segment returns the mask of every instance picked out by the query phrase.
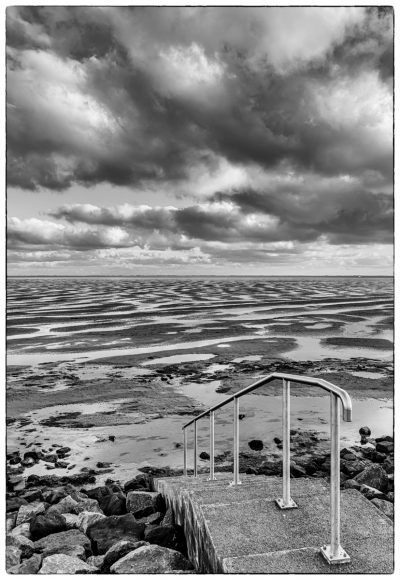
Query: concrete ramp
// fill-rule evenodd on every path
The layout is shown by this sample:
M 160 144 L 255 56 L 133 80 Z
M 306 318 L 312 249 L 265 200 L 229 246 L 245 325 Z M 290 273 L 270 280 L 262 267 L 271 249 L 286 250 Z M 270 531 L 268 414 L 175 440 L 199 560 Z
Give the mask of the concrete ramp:
M 298 505 L 298 509 L 281 511 L 274 501 L 282 495 L 282 478 L 276 477 L 241 475 L 242 484 L 234 487 L 229 485 L 233 475 L 225 473 L 216 473 L 217 481 L 208 481 L 206 476 L 162 478 L 155 481 L 156 489 L 163 493 L 174 512 L 176 521 L 184 527 L 188 543 L 189 556 L 200 573 L 393 573 L 393 523 L 356 490 L 342 490 L 341 495 L 341 544 L 351 558 L 351 563 L 329 565 L 319 552 L 320 547 L 330 542 L 330 492 L 325 480 L 300 478 L 291 480 L 291 495 Z

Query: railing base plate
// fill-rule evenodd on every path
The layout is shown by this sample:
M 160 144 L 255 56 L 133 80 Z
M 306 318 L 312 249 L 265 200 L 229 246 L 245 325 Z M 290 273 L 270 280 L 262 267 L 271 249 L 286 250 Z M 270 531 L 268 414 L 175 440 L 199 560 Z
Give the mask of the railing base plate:
M 279 508 L 283 510 L 288 509 L 294 509 L 298 508 L 297 504 L 291 499 L 289 500 L 288 504 L 285 503 L 282 497 L 278 499 L 275 500 L 275 501 Z
M 215 477 L 208 477 L 207 480 L 210 481 L 214 481 L 218 479 Z
M 335 564 L 350 563 L 350 557 L 340 545 L 339 548 L 338 553 L 335 557 L 332 553 L 330 545 L 326 545 L 321 548 L 321 552 L 326 561 L 330 564 Z
M 234 481 L 230 481 L 232 482 L 229 482 L 229 486 L 233 486 L 240 485 L 243 483 L 240 481 L 239 480 L 236 484 Z

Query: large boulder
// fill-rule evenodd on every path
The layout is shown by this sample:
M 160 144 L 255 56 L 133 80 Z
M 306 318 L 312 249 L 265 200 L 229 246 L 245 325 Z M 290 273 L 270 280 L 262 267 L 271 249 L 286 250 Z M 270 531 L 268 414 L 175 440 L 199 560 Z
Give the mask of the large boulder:
M 141 491 L 131 491 L 127 493 L 126 502 L 126 507 L 128 511 L 134 514 L 135 518 L 141 518 L 158 511 L 164 511 L 165 503 L 161 494 L 157 492 Z
M 50 504 L 56 504 L 65 497 L 66 497 L 70 494 L 66 491 L 64 487 L 56 487 L 56 488 L 43 492 L 42 494 L 44 501 L 45 501 Z
M 390 441 L 382 441 L 378 443 L 377 442 L 376 448 L 377 452 L 383 453 L 386 454 L 392 453 L 394 450 L 394 443 Z
M 107 496 L 111 494 L 111 493 L 108 487 L 104 486 L 99 486 L 97 487 L 92 489 L 84 490 L 84 492 L 90 499 L 94 499 L 98 501 L 99 504 L 101 504 L 102 499 Z
M 163 547 L 152 545 L 147 546 L 143 546 L 131 552 L 111 566 L 110 573 L 119 574 L 156 574 L 171 573 L 176 570 L 189 570 L 193 567 L 188 560 L 179 552 Z
M 27 558 L 31 557 L 34 551 L 34 543 L 30 540 L 24 536 L 20 536 L 9 534 L 6 537 L 6 546 L 14 546 L 20 549 L 22 558 Z
M 160 546 L 172 549 L 186 554 L 186 541 L 183 529 L 183 527 L 176 524 L 170 525 L 160 525 L 145 530 L 145 540 L 151 544 L 156 544 Z
M 19 497 L 13 497 L 11 498 L 7 498 L 6 501 L 6 511 L 7 513 L 17 511 L 19 510 L 21 506 L 26 505 L 28 504 L 27 500 L 23 498 Z
M 24 575 L 33 574 L 37 574 L 40 568 L 42 561 L 42 556 L 39 554 L 35 554 L 29 558 L 25 560 L 21 563 L 10 568 L 6 571 L 10 574 L 15 574 L 19 575 L 24 574 Z
M 126 499 L 124 493 L 117 492 L 104 496 L 100 501 L 100 507 L 103 512 L 106 516 L 117 515 L 122 515 L 127 513 L 126 504 Z
M 120 516 L 110 516 L 100 520 L 91 525 L 87 530 L 87 535 L 91 540 L 95 555 L 104 554 L 114 544 L 120 540 L 124 539 L 136 542 L 143 539 L 145 526 L 138 523 L 132 513 Z
M 353 479 L 347 479 L 343 484 L 343 489 L 353 489 L 360 490 L 361 486 L 361 484 Z
M 379 509 L 388 517 L 392 520 L 394 519 L 394 506 L 391 502 L 381 499 L 376 498 L 371 500 L 371 504 L 372 503 Z
M 16 546 L 9 545 L 7 546 L 6 547 L 5 553 L 6 559 L 6 568 L 7 570 L 12 567 L 17 565 L 20 564 L 21 559 L 22 555 L 22 551 Z
M 365 469 L 367 465 L 365 461 L 360 460 L 356 458 L 348 460 L 344 458 L 340 462 L 340 468 L 345 474 L 351 478 L 360 473 Z
M 66 528 L 67 530 L 71 529 L 78 528 L 79 519 L 79 515 L 73 514 L 68 514 L 62 514 L 65 519 L 66 524 Z
M 257 451 L 261 451 L 262 450 L 264 446 L 262 441 L 260 440 L 254 439 L 256 440 L 250 440 L 252 441 L 248 442 L 248 446 L 249 446 L 251 450 Z
M 30 529 L 31 539 L 34 541 L 38 540 L 48 535 L 58 533 L 66 530 L 66 523 L 65 519 L 61 514 L 57 513 L 47 513 L 37 515 L 31 520 L 30 525 Z
M 20 536 L 24 536 L 29 539 L 31 539 L 30 525 L 32 525 L 30 523 L 26 522 L 27 523 L 20 524 L 20 525 L 13 528 L 10 532 L 13 535 Z
M 368 466 L 360 473 L 353 478 L 361 484 L 384 491 L 385 491 L 387 484 L 387 474 L 381 466 L 377 464 L 373 464 Z
M 53 509 L 57 510 L 60 514 L 67 514 L 65 513 L 73 514 L 77 514 L 79 513 L 78 502 L 69 495 L 60 500 Z
M 25 505 L 23 505 L 19 508 L 16 523 L 17 526 L 27 522 L 30 522 L 37 514 L 44 513 L 46 509 L 46 505 L 42 502 L 35 502 Z
M 86 533 L 88 527 L 96 522 L 101 520 L 105 518 L 106 516 L 97 512 L 92 512 L 84 511 L 79 514 L 77 523 L 77 527 L 81 532 Z
M 85 534 L 78 530 L 69 530 L 67 531 L 58 533 L 47 536 L 39 541 L 35 542 L 34 546 L 35 552 L 40 553 L 44 556 L 47 556 L 55 554 L 65 554 L 86 559 L 86 556 L 91 554 L 91 545 L 89 540 Z
M 84 498 L 86 499 L 83 499 L 78 502 L 77 513 L 80 513 L 84 511 L 92 512 L 103 513 L 101 509 L 97 500 L 88 498 Z
M 90 565 L 95 567 L 100 571 L 102 567 L 104 560 L 104 555 L 101 555 L 97 556 L 91 556 L 87 559 L 86 563 Z
M 125 493 L 130 491 L 141 490 L 150 490 L 151 486 L 151 479 L 148 475 L 144 474 L 140 474 L 125 483 L 124 488 Z
M 96 567 L 88 565 L 87 563 L 76 557 L 58 553 L 53 555 L 48 556 L 43 559 L 42 566 L 38 573 L 41 574 L 82 574 L 95 573 L 99 570 Z
M 144 541 L 134 542 L 127 540 L 121 540 L 113 545 L 105 554 L 102 566 L 102 572 L 109 572 L 111 566 L 116 562 L 125 556 L 129 553 L 139 548 L 140 547 L 149 545 L 149 543 Z

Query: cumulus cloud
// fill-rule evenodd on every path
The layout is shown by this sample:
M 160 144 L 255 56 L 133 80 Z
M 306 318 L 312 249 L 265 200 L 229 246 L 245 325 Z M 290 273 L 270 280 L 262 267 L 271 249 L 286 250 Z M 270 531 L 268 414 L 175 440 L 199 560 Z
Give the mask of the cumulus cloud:
M 386 81 L 388 74 L 386 54 L 391 52 L 391 14 L 359 7 L 325 8 L 180 8 L 12 7 L 7 10 L 8 56 L 8 94 L 9 184 L 31 189 L 48 188 L 61 191 L 75 183 L 93 184 L 107 181 L 116 185 L 185 180 L 204 164 L 211 172 L 218 161 L 272 168 L 285 161 L 300 169 L 324 172 L 377 170 L 390 179 L 391 163 L 391 88 Z M 347 63 L 342 46 L 351 45 Z M 356 60 L 359 68 L 349 66 Z

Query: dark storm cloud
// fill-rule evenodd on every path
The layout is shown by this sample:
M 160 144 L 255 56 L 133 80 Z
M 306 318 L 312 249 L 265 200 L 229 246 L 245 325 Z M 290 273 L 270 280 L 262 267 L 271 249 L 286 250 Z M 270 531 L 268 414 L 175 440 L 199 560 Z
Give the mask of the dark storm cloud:
M 391 105 L 384 82 L 379 80 L 390 73 L 391 15 L 361 8 L 335 9 L 328 18 L 311 9 L 10 7 L 7 11 L 8 50 L 8 184 L 34 190 L 43 187 L 60 191 L 74 183 L 89 185 L 104 182 L 120 185 L 188 180 L 194 167 L 200 164 L 212 168 L 219 158 L 245 166 L 252 163 L 266 170 L 288 162 L 296 171 L 312 171 L 330 175 L 345 173 L 362 175 L 366 170 L 376 170 L 386 182 L 391 181 L 391 139 L 385 139 L 385 127 L 390 126 Z M 380 114 L 385 111 L 389 119 L 384 128 Z M 374 131 L 380 140 L 378 146 L 370 139 Z

